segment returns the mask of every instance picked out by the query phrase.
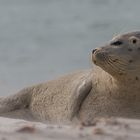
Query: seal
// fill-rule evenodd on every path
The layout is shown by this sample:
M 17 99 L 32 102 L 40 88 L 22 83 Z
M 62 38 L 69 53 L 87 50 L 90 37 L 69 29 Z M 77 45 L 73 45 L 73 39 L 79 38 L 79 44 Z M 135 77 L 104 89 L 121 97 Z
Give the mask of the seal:
M 80 120 L 85 121 L 91 121 L 97 117 L 119 117 L 136 118 L 140 118 L 140 32 L 136 31 L 120 35 L 117 36 L 110 41 L 105 45 L 95 49 L 92 52 L 92 62 L 96 65 L 93 69 L 85 70 L 66 75 L 51 81 L 23 89 L 16 94 L 1 98 L 0 101 L 0 116 L 19 118 L 38 121 L 54 123 L 76 122 Z
M 92 78 L 92 89 L 85 100 L 84 100 L 80 110 L 79 116 L 84 120 L 91 120 L 91 121 L 96 117 L 113 117 L 136 118 L 140 118 L 140 31 L 135 31 L 137 32 L 132 32 L 120 35 L 119 35 L 115 37 L 105 45 L 93 50 L 92 55 L 92 61 L 93 61 L 95 65 L 99 67 L 100 68 L 93 71 L 94 75 Z

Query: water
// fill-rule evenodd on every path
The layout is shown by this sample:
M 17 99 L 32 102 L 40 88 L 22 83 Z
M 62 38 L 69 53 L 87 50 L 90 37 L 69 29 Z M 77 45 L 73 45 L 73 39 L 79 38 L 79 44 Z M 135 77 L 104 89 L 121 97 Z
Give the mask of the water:
M 103 44 L 110 39 L 116 34 L 134 30 L 140 30 L 139 10 L 140 0 L 0 0 L 0 70 L 0 85 L 1 91 L 0 95 L 11 94 L 24 87 L 49 80 L 64 74 L 80 69 L 84 69 L 92 67 L 92 64 L 90 60 L 90 53 L 92 49 Z

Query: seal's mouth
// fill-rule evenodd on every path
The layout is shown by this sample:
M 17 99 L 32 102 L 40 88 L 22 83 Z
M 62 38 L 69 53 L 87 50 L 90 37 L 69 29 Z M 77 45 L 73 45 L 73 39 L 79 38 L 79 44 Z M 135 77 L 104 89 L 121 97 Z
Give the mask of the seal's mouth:
M 92 52 L 92 61 L 95 65 L 100 65 L 100 63 L 103 63 L 106 59 L 105 59 L 105 54 L 101 52 L 98 50 Z M 93 53 L 94 52 L 94 53 Z

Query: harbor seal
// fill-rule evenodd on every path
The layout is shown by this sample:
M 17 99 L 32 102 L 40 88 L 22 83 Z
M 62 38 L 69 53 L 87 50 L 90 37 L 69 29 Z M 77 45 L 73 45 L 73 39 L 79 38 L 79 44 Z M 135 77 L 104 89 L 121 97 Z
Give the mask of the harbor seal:
M 93 69 L 85 70 L 66 75 L 51 81 L 30 87 L 24 89 L 14 95 L 6 97 L 0 99 L 0 116 L 19 118 L 55 123 L 70 122 L 75 122 L 81 120 L 92 120 L 97 117 L 109 117 L 113 116 L 117 117 L 140 118 L 140 32 L 138 31 L 115 36 L 116 37 L 103 46 L 97 48 L 92 51 L 92 62 L 96 65 Z

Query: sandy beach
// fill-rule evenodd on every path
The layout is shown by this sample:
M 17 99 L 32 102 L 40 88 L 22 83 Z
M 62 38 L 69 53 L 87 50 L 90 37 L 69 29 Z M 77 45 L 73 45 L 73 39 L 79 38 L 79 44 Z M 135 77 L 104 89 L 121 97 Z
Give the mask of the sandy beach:
M 138 120 L 123 119 L 119 118 L 115 119 L 116 118 L 108 119 L 100 119 L 95 121 L 92 125 L 86 126 L 84 124 L 80 124 L 75 126 L 61 125 L 49 125 L 41 123 L 35 122 L 31 122 L 22 120 L 3 118 L 1 116 L 0 121 L 0 139 L 3 140 L 32 140 L 30 139 L 39 140 L 89 140 L 138 140 L 140 139 L 140 121 Z

